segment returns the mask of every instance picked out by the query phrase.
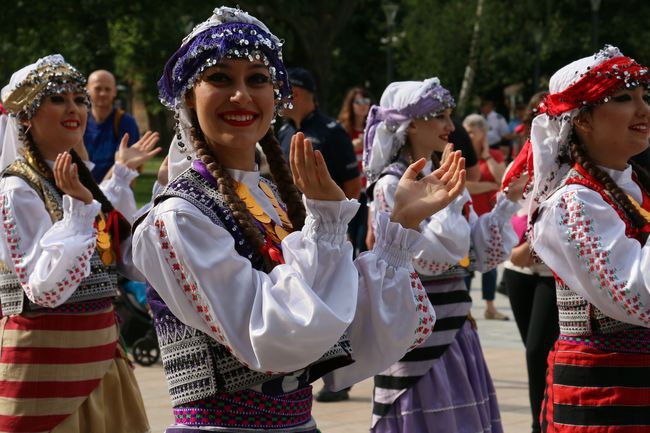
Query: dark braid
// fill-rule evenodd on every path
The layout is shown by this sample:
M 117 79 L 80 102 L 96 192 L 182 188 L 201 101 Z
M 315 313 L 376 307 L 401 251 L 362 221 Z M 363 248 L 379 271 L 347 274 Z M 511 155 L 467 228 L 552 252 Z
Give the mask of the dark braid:
M 294 183 L 279 143 L 274 134 L 271 127 L 264 137 L 259 141 L 267 160 L 274 182 L 277 186 L 282 200 L 285 204 L 287 208 L 287 213 L 293 227 L 293 231 L 299 231 L 303 227 L 306 215 L 302 200 L 301 195 Z
M 254 223 L 246 205 L 237 194 L 235 188 L 233 179 L 218 160 L 207 144 L 203 133 L 199 126 L 196 114 L 193 114 L 192 123 L 191 134 L 193 141 L 193 146 L 197 153 L 197 155 L 217 182 L 217 189 L 224 196 L 226 203 L 231 211 L 236 223 L 251 246 L 255 255 L 263 258 L 265 270 L 270 271 L 274 265 L 265 255 L 261 255 L 260 250 L 265 244 L 264 239 L 259 229 Z
M 102 212 L 106 215 L 115 208 L 108 199 L 95 181 L 83 160 L 79 156 L 74 150 L 69 150 L 73 163 L 77 164 L 77 171 L 80 181 L 91 193 L 94 199 L 100 203 Z M 30 133 L 24 134 L 24 140 L 27 152 L 30 156 L 39 171 L 58 189 L 56 185 L 53 172 L 46 162 L 40 151 L 33 141 Z M 128 221 L 122 216 L 119 220 L 119 225 L 120 241 L 126 240 L 130 235 L 131 231 L 131 227 Z
M 52 171 L 45 161 L 45 160 L 40 151 L 34 143 L 30 133 L 28 132 L 21 137 L 25 145 L 25 152 L 30 158 L 36 166 L 35 168 L 39 171 L 55 186 L 54 176 Z
M 638 181 L 646 193 L 650 194 L 650 173 L 642 166 L 633 160 L 629 161 L 636 176 Z
M 646 223 L 645 219 L 632 203 L 627 195 L 606 172 L 599 168 L 591 159 L 582 145 L 577 139 L 575 131 L 573 135 L 574 139 L 570 142 L 571 159 L 579 164 L 592 176 L 603 185 L 608 192 L 613 196 L 616 201 L 624 210 L 630 219 L 634 227 L 638 229 L 642 228 Z

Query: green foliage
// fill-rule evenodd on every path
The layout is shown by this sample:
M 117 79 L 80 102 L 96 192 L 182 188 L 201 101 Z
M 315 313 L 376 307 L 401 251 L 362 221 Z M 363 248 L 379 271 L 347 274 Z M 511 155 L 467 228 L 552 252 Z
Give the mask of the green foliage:
M 404 49 L 398 60 L 400 65 L 399 72 L 401 78 L 411 80 L 415 79 L 419 80 L 435 76 L 439 77 L 442 83 L 456 95 L 460 90 L 464 71 L 467 61 L 472 34 L 476 0 L 464 1 L 426 0 L 404 0 L 402 8 L 405 9 L 403 22 L 398 26 L 406 31 Z
M 524 83 L 524 95 L 527 99 L 536 89 L 532 89 L 536 50 L 535 33 L 540 34 L 540 89 L 545 85 L 553 72 L 570 61 L 594 53 L 591 44 L 592 14 L 589 0 L 485 0 L 481 19 L 476 70 L 472 94 L 476 96 L 489 96 L 499 101 L 504 87 L 516 83 Z M 443 0 L 402 0 L 401 5 L 407 9 L 403 17 L 403 26 L 407 31 L 405 50 L 400 60 L 400 76 L 413 80 L 436 75 L 457 96 L 460 89 L 469 51 L 475 17 L 477 0 L 465 1 Z M 608 43 L 618 46 L 625 53 L 644 63 L 650 59 L 650 47 L 647 43 L 650 33 L 646 18 L 650 12 L 650 2 L 639 0 L 620 1 L 602 0 L 598 16 L 599 28 L 599 48 Z
M 119 81 L 130 85 L 144 100 L 151 115 L 161 112 L 156 86 L 165 62 L 192 27 L 208 17 L 216 4 L 202 0 L 145 0 L 133 1 L 103 0 L 59 0 L 55 3 L 44 0 L 19 0 L 3 7 L 0 16 L 0 82 L 6 83 L 12 72 L 44 55 L 59 52 L 86 74 L 99 67 L 114 71 Z M 353 85 L 366 84 L 378 98 L 386 84 L 386 22 L 381 6 L 384 0 L 244 0 L 223 2 L 232 6 L 239 4 L 264 20 L 275 33 L 285 40 L 284 57 L 287 65 L 303 65 L 312 69 L 320 85 L 319 97 L 329 113 L 335 115 L 346 90 Z M 526 97 L 533 93 L 532 84 L 536 47 L 534 33 L 542 34 L 540 49 L 540 77 L 543 85 L 553 72 L 571 60 L 590 54 L 592 19 L 589 0 L 484 0 L 472 95 L 500 96 L 504 87 L 514 83 L 523 83 Z M 395 80 L 414 79 L 438 76 L 458 96 L 467 63 L 475 19 L 477 0 L 394 0 L 399 6 L 392 47 Z M 618 46 L 627 54 L 645 63 L 650 59 L 650 28 L 647 24 L 650 2 L 643 0 L 602 0 L 599 16 L 599 45 L 608 42 Z

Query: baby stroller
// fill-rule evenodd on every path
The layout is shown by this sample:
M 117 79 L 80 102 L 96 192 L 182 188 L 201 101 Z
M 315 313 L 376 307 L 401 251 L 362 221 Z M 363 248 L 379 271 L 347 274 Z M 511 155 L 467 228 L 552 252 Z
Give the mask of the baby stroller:
M 123 279 L 118 284 L 119 293 L 114 302 L 115 308 L 120 318 L 120 333 L 123 341 L 132 355 L 135 362 L 143 366 L 149 366 L 157 362 L 160 356 L 160 352 L 152 316 L 146 305 L 143 288 L 145 284 Z

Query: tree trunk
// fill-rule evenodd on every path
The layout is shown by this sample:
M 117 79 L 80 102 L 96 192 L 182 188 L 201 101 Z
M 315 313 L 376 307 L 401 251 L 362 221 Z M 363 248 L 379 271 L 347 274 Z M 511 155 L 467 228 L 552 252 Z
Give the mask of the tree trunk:
M 468 59 L 468 63 L 465 69 L 464 75 L 457 106 L 457 113 L 463 116 L 465 115 L 467 102 L 472 88 L 478 56 L 477 50 L 480 33 L 480 25 L 483 9 L 483 0 L 478 0 L 472 38 L 470 46 L 470 50 Z

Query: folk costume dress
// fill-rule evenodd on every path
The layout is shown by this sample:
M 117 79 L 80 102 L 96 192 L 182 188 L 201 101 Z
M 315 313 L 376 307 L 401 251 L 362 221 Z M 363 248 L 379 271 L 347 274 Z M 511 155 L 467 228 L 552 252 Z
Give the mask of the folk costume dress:
M 589 432 L 593 431 L 640 432 L 650 429 L 650 293 L 650 248 L 639 230 L 635 230 L 621 207 L 599 182 L 593 178 L 578 164 L 569 172 L 563 186 L 540 206 L 540 218 L 535 224 L 534 250 L 554 272 L 559 313 L 560 336 L 548 358 L 549 365 L 546 396 L 541 415 L 542 432 Z M 650 231 L 650 197 L 633 178 L 632 170 L 629 166 L 624 172 L 603 168 L 623 191 L 643 207 L 647 220 L 646 233 Z
M 119 332 L 111 298 L 117 294 L 117 265 L 121 272 L 134 278 L 142 278 L 135 268 L 129 264 L 131 242 L 122 242 L 120 263 L 104 262 L 96 245 L 110 235 L 105 231 L 98 231 L 95 226 L 100 207 L 97 202 L 87 205 L 66 195 L 60 196 L 56 189 L 30 164 L 20 159 L 5 170 L 0 181 L 0 212 L 3 228 L 0 256 L 2 263 L 0 299 L 2 303 L 2 353 L 0 359 L 0 431 L 14 432 L 53 431 L 122 431 L 147 432 L 148 428 L 144 408 L 132 369 L 118 344 Z M 119 200 L 134 201 L 128 184 L 138 173 L 123 166 L 116 166 L 113 177 L 103 187 L 104 192 L 119 206 Z
M 378 372 L 423 340 L 431 331 L 434 314 L 410 262 L 422 239 L 417 232 L 404 229 L 382 213 L 379 217 L 377 248 L 352 262 L 351 244 L 346 240 L 346 226 L 359 206 L 355 201 L 329 202 L 306 200 L 307 220 L 303 230 L 286 235 L 291 228 L 275 186 L 256 172 L 228 170 L 238 185 L 237 189 L 269 242 L 269 256 L 280 263 L 269 274 L 265 273 L 233 219 L 222 195 L 215 189 L 216 181 L 197 159 L 192 166 L 171 182 L 158 198 L 153 210 L 137 225 L 134 236 L 134 261 L 151 283 L 149 297 L 154 313 L 165 372 L 174 408 L 175 424 L 167 429 L 167 433 L 193 431 L 246 432 L 255 431 L 316 432 L 315 422 L 311 417 L 311 382 L 332 370 L 336 388 L 347 386 Z
M 87 204 L 62 193 L 48 176 L 39 169 L 30 153 L 23 149 L 16 114 L 36 112 L 43 95 L 71 91 L 83 93 L 84 78 L 59 55 L 46 57 L 16 73 L 2 93 L 3 101 L 10 112 L 8 131 L 5 135 L 0 178 L 0 214 L 2 233 L 0 237 L 0 299 L 2 311 L 0 326 L 0 432 L 148 432 L 149 428 L 142 400 L 131 367 L 118 343 L 119 333 L 111 298 L 117 294 L 117 271 L 131 278 L 143 279 L 132 263 L 130 237 L 120 243 L 116 228 L 117 209 L 131 217 L 136 205 L 128 184 L 138 173 L 116 164 L 112 178 L 100 186 L 116 210 L 107 215 L 101 213 L 98 201 Z M 51 168 L 54 162 L 45 161 Z
M 646 240 L 650 225 L 637 227 L 611 193 L 578 162 L 567 163 L 574 121 L 582 108 L 608 102 L 619 89 L 631 89 L 648 83 L 648 68 L 623 55 L 616 47 L 606 45 L 600 52 L 571 63 L 555 73 L 549 83 L 549 94 L 538 107 L 538 116 L 533 120 L 530 139 L 509 173 L 527 168 L 532 178 L 528 214 L 533 225 L 529 232 L 530 243 L 535 252 L 555 275 L 560 335 L 553 351 L 549 354 L 546 393 L 540 417 L 542 431 L 557 433 L 635 433 L 650 430 L 650 322 L 650 251 Z M 630 167 L 622 171 L 599 167 L 630 199 L 647 221 L 650 204 L 647 191 L 643 190 Z
M 423 344 L 409 352 L 398 362 L 375 377 L 372 429 L 373 433 L 423 432 L 501 432 L 502 428 L 495 390 L 485 361 L 476 331 L 467 319 L 471 306 L 471 300 L 463 279 L 475 270 L 484 271 L 492 269 L 507 258 L 516 238 L 509 219 L 520 206 L 501 195 L 494 209 L 479 218 L 473 210 L 469 194 L 466 190 L 456 200 L 421 224 L 420 231 L 428 241 L 417 254 L 413 263 L 436 313 L 436 322 L 433 333 Z M 374 186 L 373 194 L 376 209 L 387 211 L 393 208 L 395 192 L 400 175 L 406 170 L 406 163 L 399 161 L 387 167 Z M 431 162 L 423 169 L 423 175 L 430 174 Z

